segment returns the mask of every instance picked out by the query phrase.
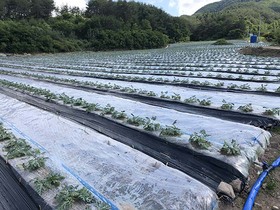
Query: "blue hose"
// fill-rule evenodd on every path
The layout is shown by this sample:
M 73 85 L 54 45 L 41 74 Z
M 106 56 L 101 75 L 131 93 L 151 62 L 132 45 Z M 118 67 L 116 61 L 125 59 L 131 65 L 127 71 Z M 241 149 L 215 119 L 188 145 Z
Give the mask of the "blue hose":
M 267 175 L 268 175 L 271 170 L 275 169 L 275 168 L 280 166 L 280 157 L 277 158 L 270 166 L 263 171 L 253 186 L 247 199 L 245 204 L 243 208 L 243 210 L 252 210 L 254 203 L 260 188 Z

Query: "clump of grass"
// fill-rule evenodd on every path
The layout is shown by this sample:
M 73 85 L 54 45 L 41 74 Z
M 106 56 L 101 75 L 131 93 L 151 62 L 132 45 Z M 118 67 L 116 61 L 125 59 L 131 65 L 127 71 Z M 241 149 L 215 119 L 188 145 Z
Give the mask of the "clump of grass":
M 211 145 L 211 143 L 205 139 L 211 135 L 208 135 L 205 130 L 201 130 L 199 133 L 195 132 L 191 135 L 189 140 L 192 145 L 197 148 L 202 149 L 208 149 Z
M 222 148 L 220 149 L 220 153 L 224 155 L 231 156 L 236 156 L 241 154 L 240 145 L 235 142 L 237 141 L 233 140 L 232 139 L 231 143 L 229 143 L 225 141 Z
M 160 136 L 181 136 L 182 134 L 181 130 L 175 125 L 177 121 L 175 120 L 172 124 L 171 126 L 166 126 L 166 127 L 161 129 Z
M 46 177 L 42 179 L 36 178 L 34 182 L 35 186 L 35 190 L 41 195 L 45 192 L 49 190 L 57 187 L 60 186 L 61 181 L 66 177 L 61 176 L 60 174 L 51 172 Z

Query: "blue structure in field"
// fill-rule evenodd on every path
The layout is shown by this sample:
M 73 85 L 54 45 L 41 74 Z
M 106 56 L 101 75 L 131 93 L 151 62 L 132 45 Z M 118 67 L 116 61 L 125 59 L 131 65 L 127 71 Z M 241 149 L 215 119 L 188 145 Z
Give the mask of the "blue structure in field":
M 258 39 L 257 35 L 251 35 L 250 39 L 250 43 L 257 43 L 257 39 Z

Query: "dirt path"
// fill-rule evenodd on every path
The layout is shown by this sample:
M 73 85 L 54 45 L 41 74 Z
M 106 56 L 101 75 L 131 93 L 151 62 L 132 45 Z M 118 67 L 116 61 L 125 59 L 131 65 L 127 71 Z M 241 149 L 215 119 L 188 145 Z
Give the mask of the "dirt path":
M 278 46 L 270 46 L 268 47 L 246 47 L 240 50 L 240 53 L 246 55 L 254 55 L 258 56 L 273 57 L 280 57 L 280 47 Z
M 280 209 L 280 169 L 279 167 L 272 171 L 269 175 L 265 180 L 257 197 L 255 203 L 254 209 L 258 210 L 271 209 L 275 210 Z M 242 208 L 246 200 L 249 193 L 250 189 L 258 177 L 258 175 L 262 170 L 260 167 L 253 165 L 250 170 L 249 183 L 247 188 L 236 200 L 233 204 L 229 204 L 229 203 L 221 205 L 221 209 L 228 210 L 237 210 Z M 265 161 L 270 164 L 277 158 L 280 156 L 280 127 L 272 131 L 271 143 L 267 149 L 265 153 L 260 159 L 260 161 Z

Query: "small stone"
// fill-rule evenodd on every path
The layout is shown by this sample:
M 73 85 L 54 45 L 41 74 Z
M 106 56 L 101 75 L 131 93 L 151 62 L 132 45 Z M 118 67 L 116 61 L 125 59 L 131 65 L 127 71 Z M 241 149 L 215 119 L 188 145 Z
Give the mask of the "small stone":
M 279 207 L 278 206 L 274 206 L 273 205 L 272 210 L 279 210 Z
M 263 208 L 261 204 L 255 202 L 254 207 L 255 210 L 262 210 Z
M 230 184 L 223 182 L 221 182 L 218 187 L 217 190 L 217 194 L 223 194 L 231 198 L 232 199 L 236 198 L 235 197 L 235 194 L 233 188 Z
M 230 184 L 232 187 L 234 191 L 235 192 L 239 192 L 237 193 L 241 192 L 242 186 L 242 181 L 240 179 L 237 179 L 233 180 Z

